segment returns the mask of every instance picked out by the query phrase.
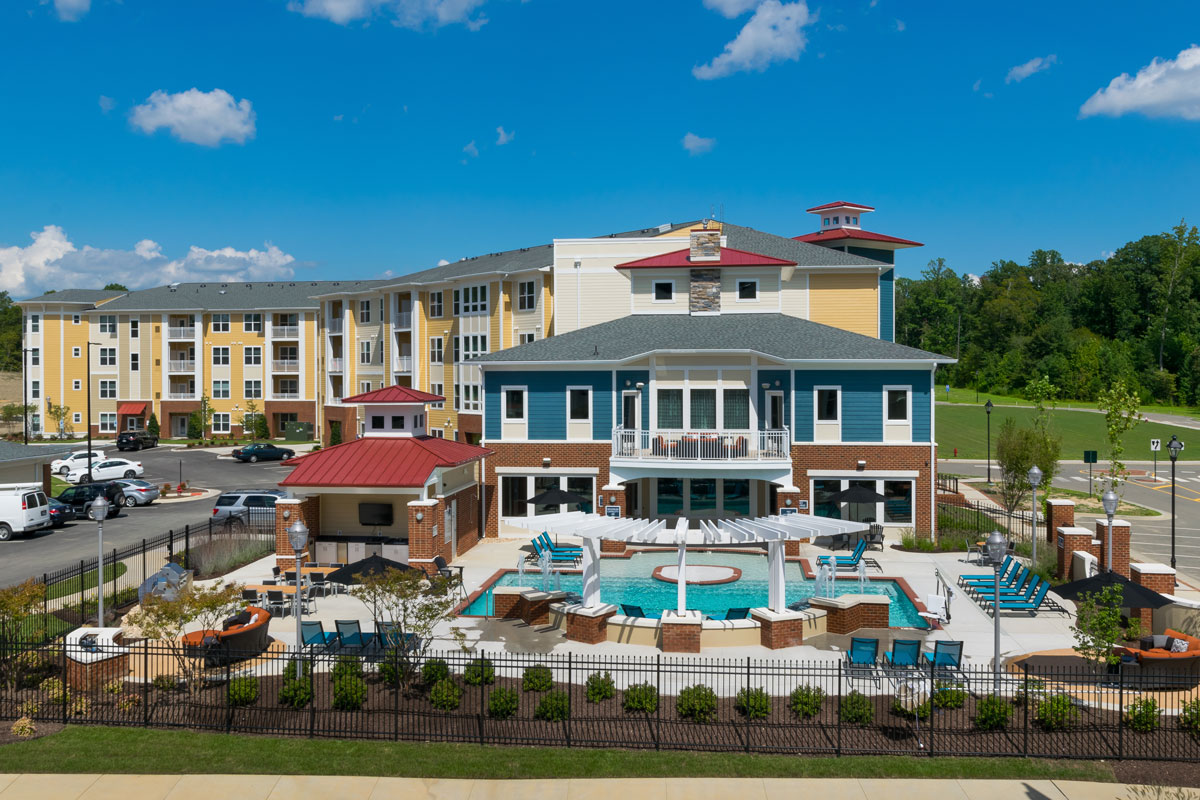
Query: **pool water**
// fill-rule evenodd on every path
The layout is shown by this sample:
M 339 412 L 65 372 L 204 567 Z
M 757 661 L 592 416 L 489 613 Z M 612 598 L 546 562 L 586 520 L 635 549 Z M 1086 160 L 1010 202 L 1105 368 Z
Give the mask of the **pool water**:
M 660 617 L 663 610 L 676 608 L 677 585 L 650 577 L 656 566 L 677 564 L 676 552 L 638 552 L 628 559 L 606 558 L 600 562 L 600 597 L 605 603 L 638 605 L 651 617 Z M 741 579 L 729 583 L 706 585 L 689 584 L 687 594 L 689 608 L 719 619 L 731 608 L 766 606 L 768 601 L 768 560 L 766 556 L 742 553 L 688 552 L 687 565 L 722 565 L 742 569 Z M 856 577 L 852 580 L 835 580 L 835 595 L 862 593 L 886 595 L 890 600 L 889 624 L 894 627 L 926 628 L 926 624 L 909 598 L 892 579 L 872 579 L 860 593 L 859 582 Z M 788 562 L 785 568 L 788 604 L 807 600 L 813 596 L 814 581 L 804 578 L 798 562 Z M 504 573 L 492 586 L 525 586 L 542 589 L 542 574 L 535 568 L 527 571 L 523 578 L 516 572 Z M 491 616 L 494 612 L 491 585 L 460 613 L 466 615 Z M 547 588 L 577 593 L 582 592 L 582 574 L 574 572 L 561 574 L 558 581 L 552 576 Z

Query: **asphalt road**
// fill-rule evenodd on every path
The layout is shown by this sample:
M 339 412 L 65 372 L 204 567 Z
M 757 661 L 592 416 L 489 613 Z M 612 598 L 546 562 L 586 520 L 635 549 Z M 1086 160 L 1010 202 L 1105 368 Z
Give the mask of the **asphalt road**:
M 274 488 L 291 471 L 277 462 L 246 464 L 203 450 L 171 449 L 161 447 L 134 453 L 122 453 L 118 455 L 142 462 L 145 468 L 144 479 L 159 485 L 169 482 L 174 485 L 179 482 L 181 463 L 183 478 L 190 486 L 226 490 L 241 488 Z M 0 544 L 0 585 L 7 585 L 69 565 L 83 558 L 95 558 L 98 546 L 96 523 L 89 520 L 77 520 L 64 526 L 27 537 L 16 537 Z M 105 521 L 103 531 L 106 551 L 174 530 L 181 533 L 185 525 L 206 525 L 212 511 L 212 499 L 121 509 L 121 515 Z
M 1124 499 L 1162 512 L 1162 517 L 1126 516 L 1131 525 L 1131 550 L 1135 559 L 1169 564 L 1171 551 L 1171 501 L 1170 462 L 1165 458 L 1158 461 L 1158 481 L 1152 480 L 1153 462 L 1128 462 L 1127 467 L 1132 470 L 1145 470 L 1148 474 L 1146 478 L 1132 477 L 1120 491 Z M 1193 585 L 1200 585 L 1200 462 L 1181 462 L 1176 466 L 1176 488 L 1175 546 L 1177 570 Z M 1063 462 L 1053 485 L 1085 492 L 1089 491 L 1088 465 L 1077 462 Z M 986 461 L 962 460 L 939 461 L 940 472 L 982 476 L 986 474 Z M 1098 515 L 1077 515 L 1077 523 L 1089 526 L 1087 521 Z M 1104 483 L 1097 478 L 1094 485 L 1096 491 L 1102 491 Z M 993 462 L 993 479 L 997 478 L 998 472 Z

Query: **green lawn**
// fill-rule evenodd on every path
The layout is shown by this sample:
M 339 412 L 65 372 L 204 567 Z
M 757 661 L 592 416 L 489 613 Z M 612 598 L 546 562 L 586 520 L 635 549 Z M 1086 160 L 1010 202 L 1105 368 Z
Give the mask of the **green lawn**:
M 973 389 L 951 388 L 947 395 L 944 383 L 936 386 L 935 399 L 940 402 L 963 404 L 982 405 L 990 399 L 994 405 L 1032 405 L 1030 401 L 1020 397 L 982 392 L 977 394 Z M 1141 407 L 1141 412 L 1173 414 L 1200 419 L 1200 408 L 1150 404 Z M 1064 400 L 1058 403 L 1058 408 L 1066 410 L 1073 408 L 1097 408 L 1096 401 Z
M 158 730 L 72 726 L 55 735 L 0 747 L 0 772 L 126 773 L 257 774 L 270 773 L 487 779 L 649 777 L 797 777 L 1059 779 L 1113 782 L 1114 776 L 1109 766 L 1100 762 L 1011 758 L 807 757 L 676 751 L 666 752 L 551 747 L 512 747 L 427 743 L 405 743 L 261 737 Z
M 48 599 L 54 599 L 80 593 L 80 580 L 77 578 L 52 584 L 49 588 Z M 111 584 L 114 579 L 121 576 L 127 571 L 127 566 L 122 562 L 106 565 L 104 569 L 106 588 L 106 594 L 113 592 Z M 91 570 L 83 574 L 83 590 L 94 589 L 96 585 L 96 570 Z
M 980 406 L 941 405 L 936 408 L 936 435 L 939 458 L 952 458 L 957 447 L 959 458 L 985 458 L 987 454 L 987 415 Z M 1062 438 L 1062 459 L 1067 460 L 1081 460 L 1085 449 L 1097 450 L 1101 463 L 1097 465 L 1098 469 L 1104 466 L 1106 444 L 1104 415 L 1088 412 L 1059 410 L 1054 412 L 1051 426 Z M 1150 422 L 1141 422 L 1125 436 L 1125 460 L 1150 460 L 1154 455 L 1149 449 L 1150 438 L 1160 438 L 1164 446 L 1173 433 L 1186 443 L 1190 440 L 1193 448 L 1200 448 L 1200 431 Z M 1034 413 L 1032 409 L 996 407 L 991 414 L 992 454 L 994 459 L 996 438 L 1003 420 L 1012 416 L 1020 424 L 1029 424 Z M 1169 461 L 1165 448 L 1159 455 L 1159 461 L 1165 463 Z M 1190 447 L 1182 456 L 1186 459 L 1190 454 Z
M 57 475 L 52 475 L 51 480 L 51 495 L 56 496 L 58 495 L 67 488 L 72 485 Z

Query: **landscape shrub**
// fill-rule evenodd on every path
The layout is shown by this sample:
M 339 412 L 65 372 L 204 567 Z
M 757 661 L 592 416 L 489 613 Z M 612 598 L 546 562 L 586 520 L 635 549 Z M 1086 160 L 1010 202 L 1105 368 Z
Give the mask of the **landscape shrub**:
M 90 711 L 90 699 L 83 696 L 77 696 L 70 699 L 69 704 L 69 714 L 72 716 L 86 716 Z
M 124 684 L 122 680 L 118 678 L 108 682 L 104 685 L 103 690 L 106 693 L 112 695 L 120 695 L 124 690 Z
M 1134 731 L 1145 733 L 1150 732 L 1158 728 L 1162 711 L 1154 698 L 1144 697 L 1133 701 L 1126 710 L 1125 719 L 1127 726 Z
M 553 722 L 561 722 L 567 720 L 570 714 L 569 696 L 565 691 L 557 690 L 549 692 L 542 697 L 535 711 L 535 718 Z
M 515 715 L 519 707 L 519 694 L 514 689 L 502 687 L 492 691 L 489 697 L 488 714 L 492 719 L 507 719 Z
M 530 692 L 538 692 L 549 691 L 553 686 L 552 673 L 549 667 L 542 664 L 536 664 L 526 668 L 524 672 L 522 685 L 523 691 Z
M 839 716 L 841 721 L 845 723 L 866 725 L 874 720 L 874 708 L 870 699 L 855 689 L 842 700 Z
M 259 684 L 256 678 L 249 676 L 245 676 L 231 679 L 228 689 L 228 702 L 230 706 L 237 707 L 251 705 L 258 701 L 259 693 Z
M 925 700 L 911 708 L 907 707 L 901 698 L 894 696 L 891 706 L 891 710 L 893 714 L 911 719 L 915 719 L 921 721 L 927 720 L 931 713 L 931 704 L 929 700 Z
M 1027 704 L 1031 706 L 1035 705 L 1043 699 L 1046 695 L 1046 687 L 1045 682 L 1039 679 L 1034 679 L 1023 682 L 1013 698 L 1013 704 L 1019 707 Z
M 1007 699 L 994 695 L 989 695 L 980 699 L 976 706 L 976 715 L 973 723 L 977 729 L 986 731 L 999 730 L 1007 727 L 1013 713 L 1013 706 Z
M 1181 706 L 1177 720 L 1180 727 L 1194 736 L 1200 736 L 1200 698 L 1184 702 Z
M 1035 719 L 1039 726 L 1048 731 L 1064 730 L 1070 727 L 1077 713 L 1068 695 L 1060 694 L 1044 698 L 1037 705 Z
M 624 690 L 622 704 L 623 710 L 627 713 L 637 713 L 652 714 L 657 711 L 659 698 L 656 686 L 648 682 L 631 685 Z
M 960 709 L 966 704 L 967 693 L 961 684 L 948 682 L 937 682 L 932 697 L 933 706 L 942 709 Z
M 432 706 L 436 709 L 444 711 L 453 711 L 459 707 L 461 700 L 461 689 L 453 680 L 447 677 L 440 680 L 434 684 L 430 692 L 430 699 Z
M 717 717 L 717 698 L 715 692 L 710 688 L 702 684 L 696 684 L 682 690 L 678 695 L 676 705 L 677 714 L 682 718 L 697 723 L 707 723 L 715 721 Z
M 595 704 L 610 699 L 615 696 L 615 685 L 612 677 L 609 672 L 591 674 L 586 681 L 586 692 L 587 702 Z
M 817 715 L 820 711 L 825 695 L 821 688 L 809 685 L 795 687 L 789 698 L 789 707 L 794 714 L 801 718 L 811 718 Z
M 36 733 L 36 726 L 33 720 L 28 717 L 23 716 L 14 722 L 10 730 L 13 735 L 23 739 L 27 739 L 33 737 Z
M 492 685 L 495 681 L 495 670 L 491 661 L 486 658 L 477 658 L 470 663 L 466 668 L 464 674 L 464 682 L 469 685 L 475 686 L 482 685 Z
M 770 697 L 762 687 L 750 689 L 745 687 L 739 691 L 735 699 L 735 710 L 750 720 L 764 719 L 770 716 L 771 710 Z
M 313 700 L 312 673 L 311 661 L 300 661 L 301 677 L 297 678 L 297 663 L 295 659 L 289 659 L 284 668 L 284 681 L 279 693 L 278 700 L 280 705 L 298 709 L 306 707 Z
M 361 679 L 363 676 L 363 669 L 362 662 L 359 658 L 349 655 L 341 655 L 337 660 L 330 672 L 330 678 L 333 683 L 336 683 L 347 677 L 356 677 Z
M 158 674 L 152 681 L 152 686 L 159 691 L 177 691 L 180 687 L 180 681 L 177 675 L 163 674 Z
M 40 704 L 34 700 L 28 700 L 20 703 L 17 708 L 18 714 L 23 717 L 36 717 L 40 711 Z
M 60 703 L 66 698 L 66 689 L 62 680 L 55 678 L 47 678 L 39 684 L 39 690 L 46 699 L 52 703 Z
M 355 711 L 360 710 L 366 699 L 367 686 L 362 677 L 350 671 L 346 671 L 333 683 L 331 708 L 344 711 Z
M 389 686 L 396 687 L 407 681 L 411 673 L 410 662 L 401 657 L 398 649 L 392 648 L 387 650 L 379 664 L 379 672 L 381 680 Z
M 125 694 L 117 699 L 116 704 L 119 711 L 126 714 L 130 714 L 139 707 L 141 703 L 141 699 L 138 695 L 132 694 Z
M 450 674 L 449 668 L 445 660 L 437 658 L 427 660 L 422 666 L 421 671 L 421 677 L 422 683 L 429 685 L 433 685 L 449 678 Z

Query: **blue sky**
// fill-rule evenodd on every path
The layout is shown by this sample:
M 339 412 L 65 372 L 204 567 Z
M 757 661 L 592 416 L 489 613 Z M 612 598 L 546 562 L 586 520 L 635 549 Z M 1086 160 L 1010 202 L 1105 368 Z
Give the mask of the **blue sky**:
M 589 1 L 569 0 L 5 0 L 0 18 L 0 287 L 20 297 L 62 285 L 157 284 L 171 279 L 375 277 L 426 268 L 439 260 L 722 213 L 731 221 L 791 236 L 816 229 L 807 207 L 838 198 L 875 205 L 866 227 L 927 243 L 901 255 L 901 274 L 915 275 L 931 257 L 943 256 L 958 271 L 980 272 L 995 258 L 1024 259 L 1033 247 L 1057 247 L 1069 260 L 1086 261 L 1194 214 L 1200 171 L 1200 8 L 1193 3 L 961 3 L 854 0 L 823 4 L 769 0 Z

